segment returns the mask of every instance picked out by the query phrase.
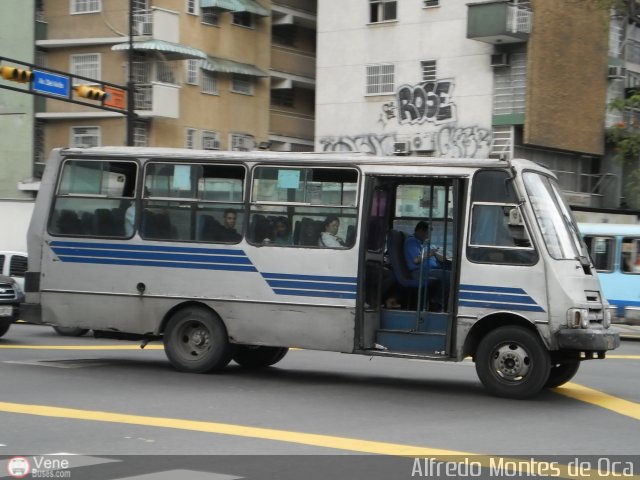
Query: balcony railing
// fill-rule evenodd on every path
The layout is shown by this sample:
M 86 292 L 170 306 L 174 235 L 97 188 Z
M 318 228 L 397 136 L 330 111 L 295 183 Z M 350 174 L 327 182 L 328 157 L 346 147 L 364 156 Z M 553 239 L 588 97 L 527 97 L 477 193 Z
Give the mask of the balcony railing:
M 151 36 L 153 33 L 153 14 L 149 11 L 138 11 L 133 14 L 133 25 L 134 35 L 144 35 Z
M 507 5 L 507 31 L 513 33 L 523 33 L 530 34 L 531 30 L 533 13 L 531 10 L 524 9 L 514 5 Z

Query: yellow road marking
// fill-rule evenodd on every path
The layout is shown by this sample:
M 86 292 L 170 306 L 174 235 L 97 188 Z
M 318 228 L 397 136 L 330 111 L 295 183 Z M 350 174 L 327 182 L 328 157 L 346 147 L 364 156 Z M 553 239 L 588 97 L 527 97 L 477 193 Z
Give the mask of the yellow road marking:
M 629 359 L 640 360 L 640 355 L 613 355 L 607 354 L 606 358 L 617 359 Z
M 640 420 L 640 404 L 613 396 L 601 391 L 573 383 L 568 383 L 555 389 L 556 392 L 566 396 L 610 410 L 616 413 Z

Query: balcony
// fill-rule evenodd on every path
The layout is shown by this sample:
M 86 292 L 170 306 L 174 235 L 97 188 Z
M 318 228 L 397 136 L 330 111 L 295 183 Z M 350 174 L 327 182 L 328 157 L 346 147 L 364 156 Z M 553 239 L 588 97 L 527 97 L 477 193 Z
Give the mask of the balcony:
M 134 62 L 133 66 L 134 88 L 134 108 L 137 114 L 142 117 L 156 117 L 179 118 L 179 98 L 182 68 L 174 62 L 167 62 L 157 61 L 155 62 Z
M 489 2 L 468 4 L 467 38 L 492 44 L 523 43 L 528 41 L 532 26 L 533 12 L 529 9 L 518 6 L 505 0 L 498 0 Z

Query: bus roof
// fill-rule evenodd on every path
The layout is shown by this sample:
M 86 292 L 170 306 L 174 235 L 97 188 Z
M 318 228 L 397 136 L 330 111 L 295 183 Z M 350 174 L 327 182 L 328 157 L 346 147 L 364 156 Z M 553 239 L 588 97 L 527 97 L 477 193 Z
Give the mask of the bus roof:
M 262 150 L 242 151 L 197 150 L 193 149 L 153 147 L 129 147 L 116 146 L 112 147 L 72 148 L 58 149 L 62 156 L 133 157 L 176 159 L 223 159 L 227 161 L 270 161 L 288 163 L 300 163 L 301 157 L 306 161 L 322 161 L 330 164 L 381 165 L 410 166 L 481 167 L 508 167 L 513 164 L 521 167 L 528 167 L 538 169 L 545 168 L 530 161 L 517 159 L 511 161 L 495 159 L 424 157 L 408 156 L 373 156 L 361 153 L 347 152 L 278 152 Z
M 640 235 L 640 224 L 620 224 L 598 223 L 579 223 L 578 226 L 581 233 L 582 234 L 610 236 Z

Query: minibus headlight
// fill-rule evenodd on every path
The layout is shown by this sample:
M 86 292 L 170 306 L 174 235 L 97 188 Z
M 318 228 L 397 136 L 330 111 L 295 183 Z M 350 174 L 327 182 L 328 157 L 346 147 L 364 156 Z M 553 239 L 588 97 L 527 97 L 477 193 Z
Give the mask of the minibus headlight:
M 589 323 L 588 310 L 576 308 L 572 308 L 567 311 L 567 323 L 568 327 L 573 328 L 589 328 Z
M 611 325 L 612 321 L 612 315 L 613 313 L 611 308 L 607 308 L 603 310 L 605 311 L 604 312 L 602 324 L 604 329 L 608 329 Z

